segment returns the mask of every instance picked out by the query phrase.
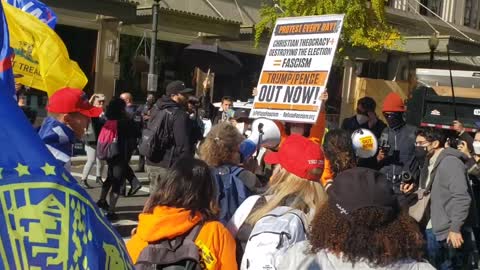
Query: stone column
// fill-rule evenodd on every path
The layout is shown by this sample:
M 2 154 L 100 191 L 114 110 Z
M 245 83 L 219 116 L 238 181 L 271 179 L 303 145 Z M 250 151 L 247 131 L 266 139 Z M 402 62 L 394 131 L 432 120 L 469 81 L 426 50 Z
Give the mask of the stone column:
M 354 113 L 356 104 L 354 104 L 356 95 L 355 91 L 356 73 L 356 68 L 355 61 L 348 58 L 344 59 L 344 73 L 342 83 L 342 96 L 341 109 L 339 119 L 340 122 L 338 124 L 340 125 L 344 118 L 352 116 Z
M 118 62 L 119 44 L 119 21 L 108 19 L 100 19 L 100 28 L 98 32 L 96 58 L 95 81 L 95 93 L 102 93 L 106 95 L 107 102 L 115 95 L 120 93 L 114 93 L 115 83 L 115 72 L 116 62 Z
M 454 9 L 452 13 L 453 13 L 453 23 L 464 26 L 464 22 L 465 8 L 466 1 L 464 0 L 453 0 L 454 2 Z
M 460 25 L 463 25 L 465 8 L 465 0 L 444 0 L 442 6 L 442 11 L 440 15 L 446 21 Z

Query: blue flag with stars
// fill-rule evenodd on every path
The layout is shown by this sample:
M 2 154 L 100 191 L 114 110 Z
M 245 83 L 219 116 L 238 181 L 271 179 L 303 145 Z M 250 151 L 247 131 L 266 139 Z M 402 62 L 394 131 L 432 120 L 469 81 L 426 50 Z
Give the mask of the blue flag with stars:
M 12 61 L 13 51 L 9 45 L 9 39 L 8 26 L 4 15 L 2 3 L 0 1 L 0 92 L 6 92 L 11 97 L 15 96 L 14 80 L 12 68 Z
M 54 29 L 57 22 L 57 17 L 53 10 L 41 2 L 36 0 L 6 0 L 7 3 L 26 12 L 31 14 L 47 24 L 50 28 Z
M 0 121 L 1 125 L 0 140 L 0 269 L 34 269 L 91 270 L 110 269 L 114 270 L 133 269 L 123 241 L 86 192 L 76 181 L 54 158 L 37 135 L 13 98 L 6 91 L 14 87 L 11 67 L 0 71 Z M 2 2 L 0 0 L 0 26 L 3 30 L 0 34 L 2 52 L 1 56 L 5 59 L 4 49 L 9 47 Z

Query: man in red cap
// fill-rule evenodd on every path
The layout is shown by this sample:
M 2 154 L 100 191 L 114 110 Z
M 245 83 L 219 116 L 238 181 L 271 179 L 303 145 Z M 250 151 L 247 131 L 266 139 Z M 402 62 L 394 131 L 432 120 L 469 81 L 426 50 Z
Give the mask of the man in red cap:
M 401 176 L 403 172 L 411 172 L 412 163 L 415 162 L 415 138 L 416 127 L 406 124 L 404 118 L 404 114 L 406 110 L 403 100 L 397 93 L 390 93 L 384 100 L 382 112 L 387 122 L 388 126 L 382 133 L 379 141 L 380 149 L 377 159 L 379 163 L 380 171 L 386 175 L 388 180 L 392 182 L 395 191 L 399 192 L 400 185 L 403 180 Z
M 47 108 L 49 115 L 44 121 L 39 131 L 39 135 L 55 158 L 68 169 L 70 165 L 70 159 L 72 155 L 72 148 L 75 138 L 79 139 L 83 137 L 84 133 L 90 122 L 90 118 L 99 116 L 103 112 L 102 108 L 95 107 L 90 104 L 85 94 L 82 90 L 69 88 L 63 88 L 54 93 L 50 98 Z

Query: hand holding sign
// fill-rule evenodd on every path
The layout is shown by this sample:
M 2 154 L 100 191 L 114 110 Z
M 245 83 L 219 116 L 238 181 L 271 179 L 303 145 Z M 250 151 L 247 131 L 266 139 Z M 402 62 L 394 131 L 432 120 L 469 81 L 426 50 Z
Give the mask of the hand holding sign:
M 206 76 L 205 79 L 204 79 L 202 84 L 204 92 L 205 92 L 209 89 L 211 88 L 211 81 L 210 74 L 211 70 L 209 68 Z
M 258 91 L 257 87 L 254 87 L 252 91 L 252 96 L 255 97 L 258 95 Z
M 315 123 L 319 113 L 328 96 L 325 90 L 343 23 L 344 15 L 323 15 L 325 16 L 282 18 L 278 20 L 272 37 L 259 81 L 258 90 L 250 117 L 255 118 L 264 117 L 282 121 L 302 123 Z

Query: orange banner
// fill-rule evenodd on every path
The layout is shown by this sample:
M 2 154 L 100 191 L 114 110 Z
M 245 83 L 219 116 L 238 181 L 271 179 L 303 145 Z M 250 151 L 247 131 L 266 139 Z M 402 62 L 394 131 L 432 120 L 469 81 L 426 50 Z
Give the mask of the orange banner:
M 308 85 L 323 86 L 325 85 L 328 73 L 327 71 L 298 72 L 288 71 L 284 72 L 278 71 L 264 71 L 261 76 L 260 80 L 260 84 L 265 84 L 298 85 L 306 86 Z
M 256 109 L 261 109 L 282 110 L 303 111 L 316 111 L 319 109 L 318 106 L 310 105 L 302 105 L 288 104 L 270 103 L 266 103 L 256 102 L 253 108 Z
M 338 31 L 338 27 L 342 22 L 339 20 L 335 20 L 331 21 L 315 22 L 301 23 L 297 23 L 277 25 L 275 31 L 275 35 L 288 35 L 311 34 L 334 33 Z

